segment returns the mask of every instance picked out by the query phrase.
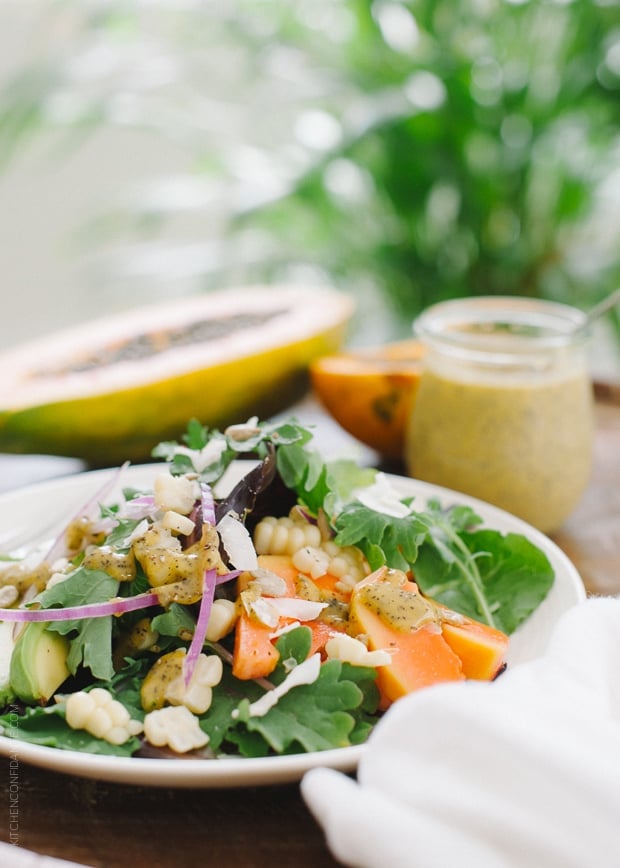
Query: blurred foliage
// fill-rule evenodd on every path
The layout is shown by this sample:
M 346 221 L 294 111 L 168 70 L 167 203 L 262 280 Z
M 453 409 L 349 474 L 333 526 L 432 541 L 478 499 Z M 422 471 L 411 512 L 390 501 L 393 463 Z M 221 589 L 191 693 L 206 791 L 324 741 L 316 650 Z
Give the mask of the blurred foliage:
M 87 236 L 98 243 L 133 239 L 143 264 L 185 213 L 193 215 L 191 232 L 204 246 L 194 269 L 204 288 L 243 282 L 326 279 L 367 298 L 378 296 L 391 310 L 393 336 L 408 333 L 410 319 L 425 305 L 443 298 L 475 294 L 538 295 L 588 308 L 620 283 L 620 7 L 616 0 L 512 0 L 402 0 L 235 0 L 231 2 L 110 2 L 48 2 L 38 28 L 54 36 L 0 94 L 0 158 L 8 165 L 30 135 L 51 134 L 55 149 L 73 146 L 102 125 L 137 128 L 172 141 L 191 159 L 189 174 L 153 179 L 141 189 L 119 192 L 108 213 L 97 215 Z

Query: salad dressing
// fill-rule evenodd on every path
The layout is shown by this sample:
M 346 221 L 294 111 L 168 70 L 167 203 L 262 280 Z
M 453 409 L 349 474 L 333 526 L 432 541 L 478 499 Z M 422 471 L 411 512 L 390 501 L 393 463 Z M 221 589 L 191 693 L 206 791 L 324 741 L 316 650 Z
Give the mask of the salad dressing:
M 574 333 L 585 315 L 570 307 L 525 299 L 499 298 L 473 298 L 434 305 L 419 318 L 415 327 L 428 349 L 408 432 L 406 456 L 410 476 L 462 492 L 504 508 L 545 532 L 556 530 L 576 505 L 589 479 L 593 433 L 592 393 L 582 332 Z
M 89 548 L 86 552 L 82 563 L 86 568 L 94 570 L 102 570 L 119 582 L 131 581 L 136 578 L 136 561 L 132 550 L 127 552 L 114 550 L 111 546 L 105 546 Z
M 349 615 L 349 611 L 348 604 L 332 598 L 326 601 L 328 606 L 320 613 L 318 620 L 324 623 L 339 627 L 347 623 Z
M 65 531 L 65 541 L 67 548 L 70 552 L 76 552 L 81 550 L 88 544 L 92 544 L 97 545 L 102 543 L 105 538 L 105 533 L 97 527 L 97 523 L 87 516 L 80 516 L 69 523 Z
M 436 622 L 435 610 L 429 602 L 416 593 L 397 586 L 388 581 L 366 585 L 357 592 L 360 602 L 377 615 L 388 625 L 401 632 L 410 632 L 426 624 Z

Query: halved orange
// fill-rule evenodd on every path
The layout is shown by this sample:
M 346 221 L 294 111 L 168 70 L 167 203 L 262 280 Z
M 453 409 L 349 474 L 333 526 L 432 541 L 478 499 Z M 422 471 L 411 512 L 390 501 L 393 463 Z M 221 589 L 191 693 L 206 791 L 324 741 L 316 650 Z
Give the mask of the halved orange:
M 407 421 L 412 411 L 422 368 L 423 347 L 419 341 L 409 340 L 317 358 L 310 365 L 311 382 L 315 394 L 328 412 L 348 433 L 386 457 L 399 459 L 403 457 Z

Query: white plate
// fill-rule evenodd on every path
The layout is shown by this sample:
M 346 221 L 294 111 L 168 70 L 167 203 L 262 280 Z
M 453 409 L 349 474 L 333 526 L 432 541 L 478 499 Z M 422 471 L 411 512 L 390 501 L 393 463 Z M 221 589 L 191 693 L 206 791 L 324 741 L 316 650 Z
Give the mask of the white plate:
M 320 765 L 346 771 L 354 771 L 364 748 L 360 746 L 307 754 L 250 759 L 219 759 L 215 760 L 108 757 L 39 746 L 0 736 L 0 754 L 41 767 L 64 773 L 114 782 L 153 786 L 211 788 L 265 785 L 299 780 L 307 770 Z M 403 495 L 414 496 L 424 502 L 430 497 L 438 497 L 443 504 L 459 503 L 473 506 L 489 528 L 524 534 L 548 556 L 557 577 L 547 598 L 530 619 L 512 636 L 508 662 L 512 665 L 537 657 L 543 652 L 552 629 L 561 614 L 585 598 L 584 586 L 576 569 L 560 549 L 545 536 L 524 522 L 501 510 L 460 494 L 403 477 L 391 477 Z M 15 550 L 22 546 L 28 550 L 39 540 L 48 544 L 73 516 L 110 478 L 112 470 L 90 472 L 38 484 L 0 496 L 0 551 Z M 129 467 L 120 480 L 120 486 L 148 486 L 161 465 Z M 109 504 L 116 495 L 113 491 L 105 499 Z

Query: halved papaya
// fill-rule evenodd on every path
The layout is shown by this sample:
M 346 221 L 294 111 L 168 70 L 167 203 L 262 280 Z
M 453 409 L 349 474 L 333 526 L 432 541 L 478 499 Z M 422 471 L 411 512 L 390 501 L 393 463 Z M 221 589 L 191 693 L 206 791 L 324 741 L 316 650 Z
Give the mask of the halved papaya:
M 311 382 L 314 392 L 325 408 L 341 427 L 363 443 L 389 458 L 401 459 L 404 452 L 406 426 L 414 405 L 422 367 L 423 349 L 420 341 L 408 340 L 369 349 L 364 349 L 317 358 L 310 365 Z
M 314 358 L 340 349 L 355 305 L 348 295 L 319 288 L 257 286 L 224 290 L 130 310 L 86 323 L 0 354 L 3 378 L 0 390 L 0 449 L 4 452 L 53 454 L 82 458 L 94 465 L 112 465 L 125 460 L 140 461 L 149 458 L 153 447 L 161 440 L 178 438 L 192 416 L 210 427 L 224 427 L 256 415 L 264 419 L 286 408 L 310 389 L 308 366 Z

